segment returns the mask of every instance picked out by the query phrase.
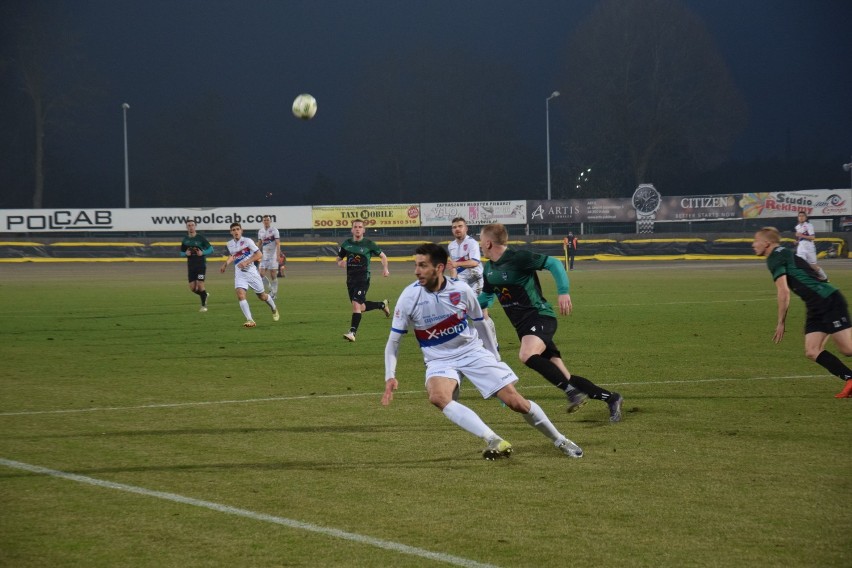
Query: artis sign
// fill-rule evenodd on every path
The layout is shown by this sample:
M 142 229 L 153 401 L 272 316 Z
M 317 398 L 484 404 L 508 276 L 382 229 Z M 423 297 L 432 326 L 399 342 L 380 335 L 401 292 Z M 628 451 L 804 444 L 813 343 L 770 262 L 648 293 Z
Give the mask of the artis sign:
M 68 230 L 77 231 L 100 230 L 108 230 L 113 228 L 112 212 L 108 210 L 96 210 L 71 209 L 67 210 L 12 210 L 5 212 L 3 227 L 6 232 L 63 231 Z

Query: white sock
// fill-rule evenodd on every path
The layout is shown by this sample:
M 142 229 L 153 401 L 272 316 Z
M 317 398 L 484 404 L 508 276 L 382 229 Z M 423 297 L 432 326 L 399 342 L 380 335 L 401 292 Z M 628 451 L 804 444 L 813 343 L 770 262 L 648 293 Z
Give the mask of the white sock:
M 539 405 L 530 399 L 530 411 L 523 415 L 525 420 L 532 426 L 541 432 L 555 443 L 564 437 L 555 427 Z
M 818 273 L 819 277 L 824 280 L 827 280 L 828 278 L 826 274 L 822 268 L 819 268 Z
M 451 401 L 442 411 L 448 419 L 466 431 L 488 442 L 497 436 L 481 419 L 473 410 L 455 401 Z
M 275 301 L 273 300 L 271 294 L 267 296 L 266 304 L 270 307 L 273 312 L 277 309 L 276 306 Z
M 247 300 L 240 300 L 239 303 L 240 308 L 245 317 L 247 321 L 253 320 L 250 308 Z
M 278 289 L 278 280 L 277 278 L 273 280 L 272 280 L 270 284 L 270 287 L 272 295 L 277 297 Z

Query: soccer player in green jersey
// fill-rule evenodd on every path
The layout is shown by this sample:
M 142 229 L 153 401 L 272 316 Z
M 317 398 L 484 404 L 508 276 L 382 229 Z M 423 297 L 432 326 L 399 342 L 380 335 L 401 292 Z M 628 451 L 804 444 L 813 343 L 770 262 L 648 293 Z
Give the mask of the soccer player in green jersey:
M 200 296 L 201 302 L 200 312 L 207 312 L 207 301 L 209 294 L 205 288 L 206 266 L 206 257 L 212 254 L 214 249 L 205 237 L 196 232 L 197 224 L 193 219 L 186 222 L 187 234 L 183 239 L 181 245 L 181 253 L 187 258 L 188 278 L 190 291 Z
M 384 278 L 389 276 L 387 255 L 372 241 L 364 237 L 364 221 L 357 219 L 352 222 L 351 232 L 353 236 L 341 244 L 338 251 L 338 266 L 346 268 L 348 294 L 352 304 L 351 326 L 348 332 L 342 335 L 347 340 L 354 343 L 363 312 L 379 309 L 383 311 L 386 317 L 390 316 L 389 302 L 387 298 L 381 302 L 369 301 L 365 298 L 370 285 L 370 259 L 374 256 L 379 256 L 382 264 Z
M 792 291 L 804 301 L 806 306 L 805 341 L 805 355 L 845 382 L 845 386 L 835 398 L 852 398 L 852 370 L 836 356 L 824 349 L 830 337 L 844 356 L 852 356 L 852 325 L 846 300 L 839 290 L 829 283 L 822 281 L 805 260 L 798 256 L 790 249 L 781 245 L 781 235 L 775 227 L 764 227 L 755 234 L 752 247 L 756 255 L 766 257 L 768 268 L 775 282 L 777 297 L 777 322 L 773 338 L 776 344 L 782 341 L 785 331 L 785 323 Z
M 603 389 L 585 378 L 569 372 L 553 339 L 557 329 L 557 320 L 555 311 L 543 296 L 537 271 L 549 270 L 556 282 L 560 315 L 570 315 L 572 308 L 568 276 L 561 262 L 555 258 L 524 250 L 508 248 L 508 232 L 503 224 L 493 223 L 483 227 L 480 236 L 480 249 L 488 260 L 484 269 L 484 286 L 479 298 L 480 306 L 487 306 L 496 297 L 516 331 L 521 343 L 519 358 L 524 364 L 537 372 L 567 395 L 569 399 L 568 411 L 573 412 L 585 403 L 587 397 L 608 403 L 611 422 L 621 422 L 623 398 L 620 394 Z

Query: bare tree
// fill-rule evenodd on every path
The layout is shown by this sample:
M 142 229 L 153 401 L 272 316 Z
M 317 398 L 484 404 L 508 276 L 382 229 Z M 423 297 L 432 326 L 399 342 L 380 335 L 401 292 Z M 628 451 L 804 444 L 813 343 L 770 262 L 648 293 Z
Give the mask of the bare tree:
M 14 69 L 22 89 L 32 104 L 34 144 L 34 180 L 32 204 L 33 208 L 42 208 L 45 184 L 45 173 L 46 137 L 51 128 L 64 120 L 58 116 L 93 92 L 93 82 L 89 81 L 90 72 L 82 70 L 84 61 L 78 37 L 67 25 L 59 6 L 37 2 L 30 3 L 22 14 L 11 23 L 13 39 L 10 52 L 4 55 L 10 67 Z
M 562 104 L 569 118 L 567 147 L 570 163 L 562 167 L 563 177 L 572 181 L 580 171 L 592 167 L 592 181 L 584 190 L 595 195 L 624 195 L 643 182 L 676 184 L 691 173 L 709 169 L 724 161 L 745 120 L 745 105 L 712 38 L 701 21 L 677 0 L 644 0 L 640 1 L 604 0 L 571 37 Z M 565 185 L 571 191 L 577 188 L 568 181 Z

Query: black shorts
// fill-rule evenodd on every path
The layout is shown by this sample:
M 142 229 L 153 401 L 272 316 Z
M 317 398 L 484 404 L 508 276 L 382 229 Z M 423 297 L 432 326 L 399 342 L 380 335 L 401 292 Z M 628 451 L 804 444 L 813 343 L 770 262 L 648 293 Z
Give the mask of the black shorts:
M 351 281 L 347 280 L 347 285 L 348 295 L 351 301 L 363 304 L 366 300 L 366 296 L 369 289 L 370 283 L 369 279 L 360 279 Z
M 840 291 L 836 291 L 821 302 L 816 306 L 808 307 L 805 326 L 805 334 L 816 332 L 821 332 L 829 335 L 843 330 L 852 327 L 847 303 Z
M 188 266 L 188 281 L 190 282 L 199 281 L 204 282 L 206 273 L 206 264 L 201 266 Z
M 557 322 L 556 318 L 540 315 L 537 312 L 526 317 L 514 325 L 517 334 L 520 340 L 525 336 L 532 335 L 541 339 L 546 344 L 546 351 L 542 354 L 547 354 L 547 358 L 562 356 L 553 341 L 557 328 Z

